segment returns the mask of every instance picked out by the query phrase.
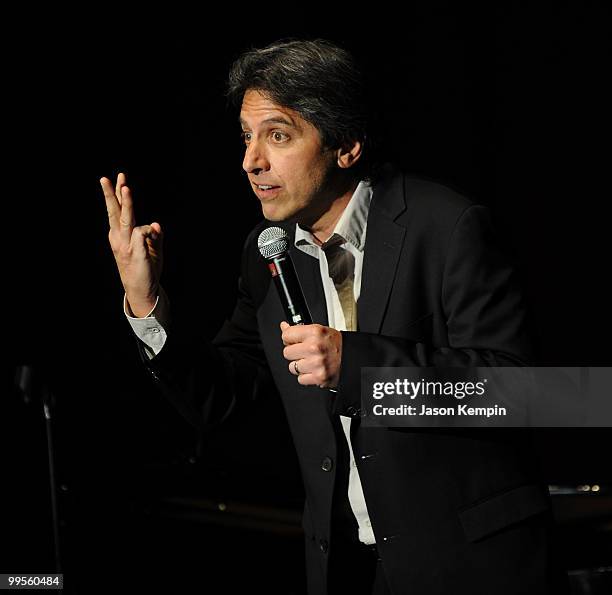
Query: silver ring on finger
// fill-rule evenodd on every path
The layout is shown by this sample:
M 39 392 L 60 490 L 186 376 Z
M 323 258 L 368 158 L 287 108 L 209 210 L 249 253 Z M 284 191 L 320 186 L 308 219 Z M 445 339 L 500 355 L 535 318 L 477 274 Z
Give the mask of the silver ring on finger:
M 301 375 L 300 374 L 298 367 L 297 360 L 294 360 L 294 371 L 297 376 Z

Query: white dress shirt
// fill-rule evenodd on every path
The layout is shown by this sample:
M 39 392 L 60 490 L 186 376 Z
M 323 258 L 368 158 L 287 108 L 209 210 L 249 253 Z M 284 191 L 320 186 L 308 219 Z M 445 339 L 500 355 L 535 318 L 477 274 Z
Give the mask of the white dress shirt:
M 354 296 L 357 303 L 360 293 L 367 220 L 372 194 L 372 187 L 366 182 L 361 180 L 336 225 L 333 232 L 324 245 L 335 236 L 340 236 L 344 241 L 340 246 L 347 250 L 354 256 Z M 153 310 L 143 318 L 134 318 L 124 295 L 124 312 L 137 337 L 145 344 L 145 350 L 150 359 L 161 351 L 166 340 L 170 314 L 169 301 L 162 287 Z M 318 259 L 327 308 L 329 326 L 338 330 L 346 330 L 344 314 L 335 285 L 329 275 L 327 258 L 310 232 L 296 225 L 295 246 L 307 254 Z M 360 541 L 367 544 L 376 543 L 368 513 L 361 483 L 352 448 L 350 436 L 351 418 L 340 416 L 343 429 L 349 447 L 350 463 L 348 490 L 348 498 L 354 515 L 357 521 Z

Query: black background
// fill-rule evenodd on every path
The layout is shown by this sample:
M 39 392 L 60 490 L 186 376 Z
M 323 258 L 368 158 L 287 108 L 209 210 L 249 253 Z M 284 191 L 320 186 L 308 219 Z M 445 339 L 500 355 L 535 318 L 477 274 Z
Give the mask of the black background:
M 501 236 L 517 261 L 533 311 L 542 365 L 611 365 L 608 250 L 609 64 L 604 52 L 604 18 L 596 3 L 550 5 L 540 2 L 498 9 L 466 8 L 420 2 L 393 11 L 361 12 L 334 19 L 311 8 L 298 18 L 277 7 L 230 8 L 216 16 L 140 15 L 137 19 L 105 14 L 69 25 L 57 15 L 46 23 L 15 20 L 15 41 L 7 42 L 4 201 L 5 297 L 3 334 L 9 365 L 3 375 L 2 420 L 6 536 L 1 572 L 46 572 L 53 570 L 44 427 L 40 405 L 26 405 L 11 389 L 14 364 L 35 363 L 56 395 L 56 447 L 65 537 L 65 567 L 82 577 L 155 566 L 163 575 L 193 573 L 185 582 L 212 581 L 221 559 L 246 565 L 255 584 L 261 575 L 298 584 L 301 570 L 299 536 L 286 547 L 274 536 L 262 538 L 264 547 L 252 548 L 252 536 L 189 525 L 162 529 L 145 516 L 163 494 L 231 496 L 298 509 L 302 487 L 281 409 L 272 401 L 249 425 L 237 423 L 213 440 L 203 462 L 192 465 L 192 431 L 150 385 L 140 365 L 131 332 L 121 310 L 123 292 L 108 243 L 106 213 L 98 179 L 125 171 L 135 194 L 138 224 L 160 221 L 166 233 L 164 284 L 175 309 L 188 314 L 204 336 L 212 337 L 233 306 L 242 240 L 262 214 L 241 170 L 242 149 L 236 113 L 227 108 L 223 93 L 228 66 L 242 50 L 289 36 L 330 38 L 353 52 L 365 70 L 382 116 L 386 155 L 411 172 L 449 184 L 492 209 Z M 550 483 L 611 483 L 608 429 L 540 431 L 540 456 Z

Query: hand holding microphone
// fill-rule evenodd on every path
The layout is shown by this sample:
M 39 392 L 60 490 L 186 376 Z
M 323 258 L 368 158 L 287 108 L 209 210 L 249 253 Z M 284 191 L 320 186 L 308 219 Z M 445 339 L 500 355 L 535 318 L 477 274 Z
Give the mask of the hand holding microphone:
M 311 385 L 332 390 L 338 384 L 340 371 L 342 348 L 342 336 L 340 332 L 330 327 L 312 323 L 312 319 L 289 253 L 289 239 L 287 233 L 280 227 L 270 227 L 262 231 L 258 239 L 258 246 L 261 253 L 266 259 L 285 313 L 289 322 L 280 322 L 284 347 L 283 355 L 289 362 L 288 366 L 289 372 L 297 377 L 297 381 L 303 385 Z

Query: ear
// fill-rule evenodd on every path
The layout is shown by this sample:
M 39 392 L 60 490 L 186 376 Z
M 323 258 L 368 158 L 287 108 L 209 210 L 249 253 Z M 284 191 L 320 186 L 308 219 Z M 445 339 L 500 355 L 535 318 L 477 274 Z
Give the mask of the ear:
M 352 143 L 337 149 L 336 154 L 338 166 L 343 169 L 349 168 L 357 162 L 361 156 L 363 147 L 363 143 L 359 141 L 353 141 Z

